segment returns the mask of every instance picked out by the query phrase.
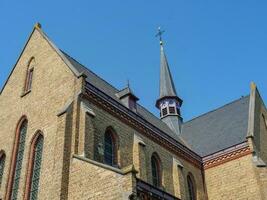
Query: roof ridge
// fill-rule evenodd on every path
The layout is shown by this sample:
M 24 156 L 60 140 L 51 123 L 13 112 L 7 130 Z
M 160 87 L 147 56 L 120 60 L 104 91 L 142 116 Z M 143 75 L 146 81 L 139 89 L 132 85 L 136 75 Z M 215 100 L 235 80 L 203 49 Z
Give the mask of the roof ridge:
M 211 113 L 221 109 L 225 107 L 235 103 L 241 100 L 242 99 L 249 97 L 251 95 L 247 94 L 249 95 L 242 96 L 241 98 L 237 99 L 225 104 L 226 105 L 223 105 L 219 107 L 208 112 L 202 114 L 196 117 L 195 117 L 184 123 L 185 124 L 189 123 L 195 120 Z
M 83 67 L 87 69 L 86 70 L 90 71 L 90 72 L 100 79 L 106 83 L 118 92 L 119 91 L 121 91 L 119 89 L 112 85 L 101 77 L 87 67 L 81 63 L 76 59 L 71 56 L 67 53 L 61 49 L 59 50 L 62 51 L 64 54 L 72 59 Z
M 150 114 L 154 116 L 159 120 L 161 121 L 160 118 L 159 118 L 153 113 L 145 107 L 142 105 L 138 103 L 137 102 L 138 106 L 139 106 L 144 109 Z M 163 121 L 163 123 L 164 123 L 164 122 Z M 171 130 L 171 129 L 170 128 L 170 130 Z

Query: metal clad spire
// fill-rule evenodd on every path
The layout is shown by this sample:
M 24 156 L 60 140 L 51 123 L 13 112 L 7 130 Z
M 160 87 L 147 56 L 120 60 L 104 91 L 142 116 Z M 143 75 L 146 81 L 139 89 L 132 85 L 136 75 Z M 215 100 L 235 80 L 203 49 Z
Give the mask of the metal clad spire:
M 162 36 L 165 31 L 160 29 L 160 26 L 158 29 L 158 34 L 157 32 L 156 37 L 159 37 L 160 41 L 160 98 L 173 96 L 177 96 L 175 87 L 173 81 L 171 73 L 169 67 L 168 63 L 167 58 L 164 51 L 163 44 Z
M 156 107 L 160 109 L 160 116 L 162 121 L 167 124 L 172 131 L 177 135 L 175 136 L 179 136 L 181 132 L 182 123 L 182 119 L 181 115 L 180 108 L 182 104 L 182 99 L 181 99 L 177 96 L 175 87 L 170 70 L 168 63 L 167 58 L 165 54 L 163 44 L 162 35 L 164 32 L 159 27 L 157 35 L 155 36 L 159 37 L 160 43 L 160 94 L 159 98 L 156 102 Z

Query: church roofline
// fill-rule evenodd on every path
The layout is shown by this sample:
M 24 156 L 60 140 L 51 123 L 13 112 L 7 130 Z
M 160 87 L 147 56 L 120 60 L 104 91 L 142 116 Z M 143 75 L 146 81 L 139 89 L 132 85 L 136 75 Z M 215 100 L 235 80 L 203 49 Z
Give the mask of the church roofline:
M 133 92 L 132 91 L 128 85 L 127 87 L 121 90 L 117 93 L 116 94 L 120 99 L 124 98 L 126 96 L 130 96 L 137 101 L 139 100 L 139 98 L 135 96 Z
M 216 112 L 218 110 L 223 109 L 223 108 L 235 103 L 241 100 L 241 99 L 249 97 L 251 95 L 244 95 L 246 96 L 242 96 L 242 97 L 229 102 L 223 105 L 209 111 L 205 113 L 199 115 L 195 117 L 194 117 L 191 119 L 183 123 L 185 124 L 189 123 L 200 118 L 205 116 L 206 115 L 211 114 L 209 113 Z
M 31 37 L 35 30 L 35 29 L 39 29 L 37 28 L 41 26 L 34 25 L 34 27 L 27 40 L 23 47 L 23 48 L 18 57 L 15 64 L 14 65 L 11 71 L 8 76 L 8 77 L 4 83 L 0 91 L 0 95 L 1 95 L 9 79 L 13 73 L 14 70 L 24 51 Z
M 1 95 L 9 79 L 13 73 L 13 72 L 19 61 L 24 51 L 27 46 L 27 45 L 31 38 L 34 31 L 38 31 L 48 43 L 56 52 L 60 57 L 63 61 L 69 68 L 74 74 L 77 77 L 81 76 L 81 72 L 80 74 L 72 65 L 64 55 L 56 46 L 48 37 L 43 31 L 41 27 L 42 27 L 40 23 L 38 21 L 34 26 L 32 31 L 29 36 L 26 42 L 23 47 L 23 48 L 16 61 L 16 62 L 8 76 L 8 77 L 4 83 L 0 91 L 0 95 Z

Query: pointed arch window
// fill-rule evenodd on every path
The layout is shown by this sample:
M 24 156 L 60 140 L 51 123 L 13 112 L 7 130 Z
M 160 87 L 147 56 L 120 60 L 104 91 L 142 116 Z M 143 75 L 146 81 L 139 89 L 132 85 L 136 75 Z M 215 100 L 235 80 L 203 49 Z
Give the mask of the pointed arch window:
M 105 164 L 112 166 L 117 166 L 117 145 L 116 136 L 113 130 L 107 129 L 106 133 L 105 131 L 104 146 L 104 160 Z
M 17 198 L 20 180 L 22 165 L 24 155 L 25 143 L 26 136 L 28 123 L 27 118 L 23 117 L 19 124 L 16 134 L 15 139 L 15 144 L 13 148 L 13 152 L 12 159 L 11 168 L 7 193 L 7 199 L 9 199 L 16 200 Z
M 151 158 L 151 162 L 152 176 L 152 184 L 156 187 L 161 187 L 161 162 L 157 154 L 155 153 L 154 153 Z
M 42 161 L 43 145 L 44 140 L 43 136 L 39 131 L 36 136 L 34 138 L 31 145 L 30 156 L 30 157 L 28 165 L 28 170 L 27 177 L 26 190 L 25 195 L 27 200 L 37 200 L 38 198 L 39 183 L 40 177 L 41 165 Z
M 194 178 L 193 178 L 192 174 L 188 174 L 187 179 L 188 188 L 189 196 L 189 200 L 196 200 L 196 190 L 194 182 Z
M 31 58 L 28 65 L 26 76 L 24 89 L 24 93 L 27 93 L 31 91 L 32 86 L 33 74 L 35 62 L 35 59 L 33 58 Z
M 3 177 L 5 164 L 5 153 L 0 151 L 0 188 L 1 186 L 1 185 Z
M 27 92 L 31 90 L 32 84 L 33 72 L 33 68 L 32 68 L 28 70 L 26 83 L 25 88 L 25 92 Z
M 263 121 L 265 126 L 265 129 L 267 129 L 267 122 L 264 114 L 262 114 Z

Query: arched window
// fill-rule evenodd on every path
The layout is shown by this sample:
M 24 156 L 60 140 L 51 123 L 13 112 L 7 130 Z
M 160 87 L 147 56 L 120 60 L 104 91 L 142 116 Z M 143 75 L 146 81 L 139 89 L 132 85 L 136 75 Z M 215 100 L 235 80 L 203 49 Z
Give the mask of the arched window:
M 17 200 L 17 197 L 19 186 L 21 172 L 23 159 L 25 146 L 25 142 L 27 130 L 28 121 L 24 116 L 20 121 L 19 125 L 18 126 L 15 138 L 15 143 L 13 149 L 11 168 L 9 179 L 7 194 L 7 199 Z
M 155 153 L 154 153 L 151 158 L 151 162 L 152 176 L 152 184 L 156 187 L 161 187 L 161 162 L 158 155 Z
M 38 196 L 39 183 L 41 167 L 42 157 L 43 147 L 43 143 L 44 139 L 42 134 L 39 132 L 38 132 L 33 139 L 31 145 L 29 161 L 28 165 L 28 169 L 26 186 L 26 190 L 25 195 L 27 200 L 36 200 Z
M 32 57 L 29 62 L 26 75 L 25 80 L 24 92 L 26 93 L 30 91 L 32 86 L 33 72 L 35 63 L 35 59 L 36 58 Z
M 267 122 L 264 114 L 262 114 L 263 122 L 265 126 L 265 129 L 267 129 Z
M 104 160 L 105 164 L 107 164 L 113 166 L 117 166 L 117 144 L 115 132 L 110 129 L 107 129 L 106 133 L 105 131 L 104 146 Z
M 191 173 L 189 175 L 188 173 L 187 180 L 188 188 L 189 196 L 189 200 L 196 200 L 196 190 L 194 182 L 194 179 Z
M 1 185 L 3 177 L 4 170 L 5 164 L 5 153 L 2 151 L 0 151 L 0 188 L 1 186 Z

